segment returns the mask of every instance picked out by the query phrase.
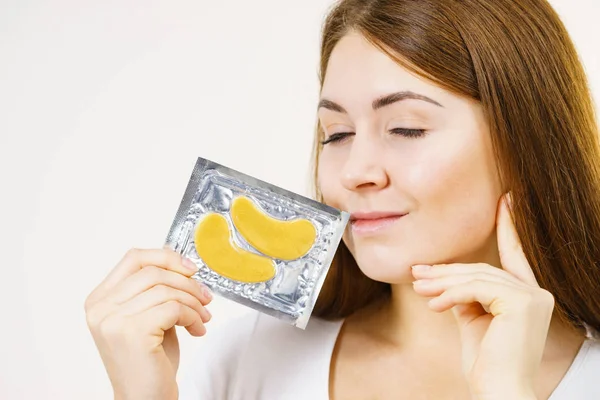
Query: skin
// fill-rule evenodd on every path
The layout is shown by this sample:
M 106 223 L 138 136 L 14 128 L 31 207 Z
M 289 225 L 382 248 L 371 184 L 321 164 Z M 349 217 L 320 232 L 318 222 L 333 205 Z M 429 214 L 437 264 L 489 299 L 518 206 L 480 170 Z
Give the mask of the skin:
M 356 34 L 349 34 L 340 41 L 332 55 L 321 96 L 344 107 L 345 113 L 321 107 L 318 116 L 327 136 L 352 131 L 340 142 L 325 144 L 319 168 L 319 181 L 326 203 L 351 212 L 385 211 L 405 214 L 402 218 L 373 231 L 348 230 L 343 239 L 366 275 L 392 284 L 392 300 L 366 308 L 345 320 L 331 360 L 330 393 L 333 399 L 546 399 L 572 363 L 583 337 L 552 319 L 553 297 L 538 286 L 522 252 L 503 195 L 505 190 L 499 186 L 487 128 L 479 104 L 448 92 L 406 71 Z M 117 400 L 178 399 L 175 376 L 179 363 L 179 348 L 174 326 L 183 326 L 194 336 L 204 336 L 211 315 L 204 307 L 212 301 L 210 290 L 190 277 L 197 271 L 195 264 L 169 249 L 131 249 L 86 300 L 85 307 L 88 325 L 107 371 Z M 397 101 L 373 111 L 373 100 L 398 91 L 410 91 L 432 99 L 441 106 L 415 99 Z M 389 131 L 395 128 L 426 129 L 427 135 L 409 138 Z
M 178 399 L 178 390 L 175 377 L 179 363 L 179 349 L 175 326 L 184 326 L 192 336 L 203 336 L 206 332 L 205 323 L 211 319 L 210 313 L 203 307 L 211 302 L 212 296 L 207 287 L 190 278 L 198 270 L 193 262 L 168 249 L 131 249 L 105 279 L 87 298 L 85 304 L 87 322 L 110 378 L 116 400 L 150 399 Z
M 392 284 L 392 298 L 388 302 L 376 304 L 347 319 L 337 340 L 331 365 L 330 394 L 334 399 L 397 398 L 426 399 L 546 399 L 567 371 L 582 343 L 582 335 L 552 319 L 553 296 L 539 287 L 524 255 L 509 212 L 510 198 L 499 182 L 489 131 L 480 105 L 409 72 L 356 33 L 349 33 L 337 44 L 331 56 L 322 89 L 319 118 L 325 137 L 318 173 L 318 182 L 326 203 L 352 213 L 389 212 L 403 216 L 363 229 L 358 221 L 347 230 L 343 239 L 363 272 L 373 279 Z M 403 99 L 374 109 L 373 102 L 392 93 L 408 92 L 420 95 L 420 99 Z M 406 129 L 424 129 L 424 136 Z

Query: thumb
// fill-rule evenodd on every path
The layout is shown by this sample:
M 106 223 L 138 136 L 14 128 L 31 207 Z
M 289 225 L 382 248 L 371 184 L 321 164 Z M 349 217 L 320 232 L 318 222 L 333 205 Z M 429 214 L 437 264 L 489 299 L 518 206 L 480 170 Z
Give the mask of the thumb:
M 526 258 L 511 215 L 510 210 L 512 200 L 510 193 L 506 193 L 501 199 L 499 203 L 496 221 L 497 237 L 500 259 L 503 269 L 527 284 L 534 286 L 539 286 L 532 270 Z
M 465 376 L 468 376 L 476 361 L 482 341 L 487 329 L 482 329 L 475 321 L 480 320 L 480 317 L 488 313 L 480 303 L 472 303 L 470 304 L 460 304 L 455 306 L 451 309 L 457 325 L 461 339 L 462 349 L 461 347 L 462 357 L 462 371 Z

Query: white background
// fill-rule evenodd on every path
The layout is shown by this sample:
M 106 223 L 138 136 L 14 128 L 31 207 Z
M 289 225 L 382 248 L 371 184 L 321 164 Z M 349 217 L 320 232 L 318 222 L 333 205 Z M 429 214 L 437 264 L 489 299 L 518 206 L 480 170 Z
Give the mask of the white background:
M 85 324 L 83 301 L 129 247 L 160 247 L 171 224 L 196 157 L 200 155 L 302 194 L 308 194 L 309 162 L 318 93 L 317 78 L 320 26 L 331 0 L 136 1 L 132 0 L 79 1 L 2 0 L 0 4 L 0 263 L 0 399 L 109 399 L 113 393 Z M 597 0 L 552 0 L 574 38 L 588 72 L 595 97 L 600 98 L 600 58 L 598 48 L 600 5 Z M 246 309 L 218 298 L 210 308 L 215 317 L 208 327 L 218 325 Z M 190 350 L 202 342 L 182 332 L 182 362 L 187 362 Z

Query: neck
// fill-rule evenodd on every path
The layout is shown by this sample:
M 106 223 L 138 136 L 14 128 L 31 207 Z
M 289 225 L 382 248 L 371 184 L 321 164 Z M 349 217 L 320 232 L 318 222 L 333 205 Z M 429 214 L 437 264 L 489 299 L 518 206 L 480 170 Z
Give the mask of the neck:
M 387 337 L 387 341 L 403 348 L 416 348 L 421 349 L 435 347 L 442 345 L 446 347 L 455 343 L 458 347 L 460 338 L 456 323 L 451 312 L 437 313 L 428 308 L 427 303 L 429 299 L 417 295 L 413 290 L 412 283 L 393 285 L 390 299 L 387 303 L 381 306 L 378 317 L 382 320 L 380 335 Z
M 459 333 L 452 311 L 440 313 L 432 311 L 428 306 L 429 298 L 425 298 L 415 293 L 412 283 L 412 275 L 407 281 L 392 285 L 391 297 L 385 306 L 381 307 L 381 317 L 386 319 L 385 325 L 389 335 L 396 338 L 395 342 L 405 347 L 440 346 L 451 346 L 457 348 L 461 347 Z M 455 260 L 446 260 L 445 263 L 485 263 L 497 267 L 501 266 L 495 235 L 492 235 L 489 240 L 478 252 L 461 257 Z
M 413 349 L 419 351 L 425 350 L 446 353 L 456 350 L 460 351 L 460 335 L 452 311 L 448 311 L 440 313 L 432 311 L 428 306 L 429 298 L 425 298 L 417 294 L 413 288 L 412 281 L 391 285 L 391 296 L 385 303 L 381 303 L 365 310 L 372 318 L 367 317 L 363 314 L 364 322 L 371 326 L 370 332 L 377 332 L 376 336 L 381 340 L 394 346 L 409 350 Z M 549 359 L 560 357 L 566 351 L 572 351 L 580 346 L 584 338 L 584 334 L 569 326 L 555 317 L 551 322 L 548 333 L 544 358 Z M 496 248 L 491 248 L 488 252 L 464 259 L 463 263 L 485 262 L 493 266 L 501 266 Z

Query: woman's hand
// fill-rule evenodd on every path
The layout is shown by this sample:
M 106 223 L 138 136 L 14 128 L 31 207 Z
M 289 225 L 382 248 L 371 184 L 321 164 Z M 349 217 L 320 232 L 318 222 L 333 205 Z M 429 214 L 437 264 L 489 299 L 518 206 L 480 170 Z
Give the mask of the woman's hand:
M 497 235 L 502 269 L 486 264 L 454 264 L 413 267 L 414 287 L 417 293 L 431 298 L 428 307 L 437 312 L 452 310 L 458 324 L 462 342 L 463 370 L 475 399 L 534 399 L 533 383 L 541 362 L 554 305 L 554 297 L 539 286 L 524 254 L 508 209 L 510 198 L 507 194 L 500 203 L 497 214 Z
M 206 331 L 204 325 L 212 316 L 203 306 L 211 302 L 211 294 L 205 286 L 190 278 L 198 270 L 193 262 L 168 249 L 156 250 L 135 250 L 130 250 L 106 278 L 88 297 L 85 304 L 87 322 L 106 368 L 113 387 L 116 399 L 177 399 L 178 393 L 175 377 L 179 362 L 179 348 L 174 325 L 184 326 L 193 336 L 203 336 Z

